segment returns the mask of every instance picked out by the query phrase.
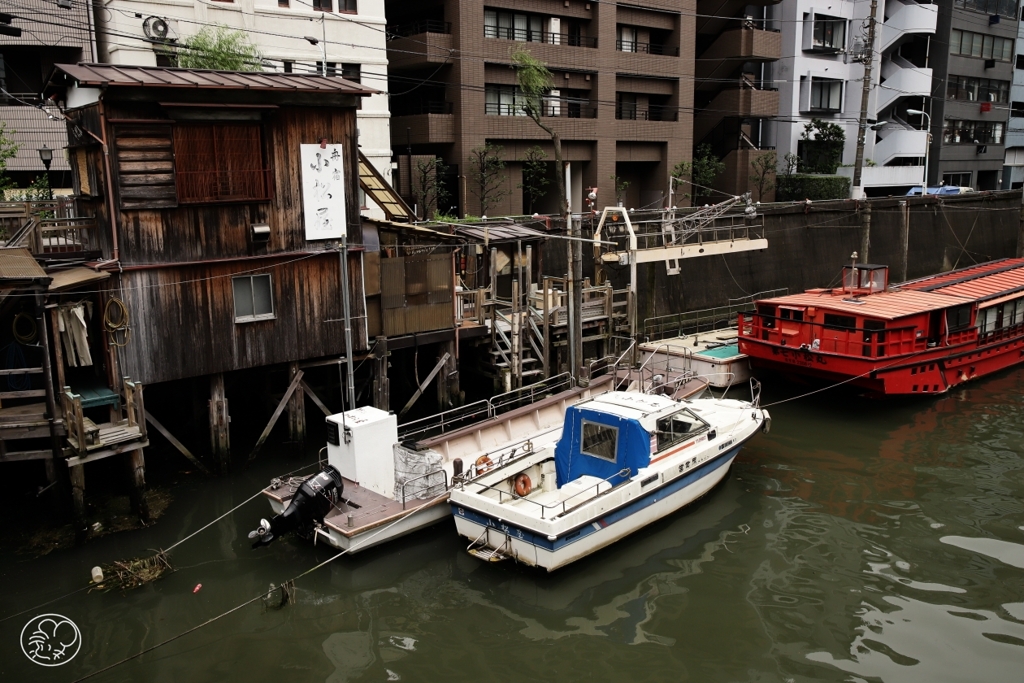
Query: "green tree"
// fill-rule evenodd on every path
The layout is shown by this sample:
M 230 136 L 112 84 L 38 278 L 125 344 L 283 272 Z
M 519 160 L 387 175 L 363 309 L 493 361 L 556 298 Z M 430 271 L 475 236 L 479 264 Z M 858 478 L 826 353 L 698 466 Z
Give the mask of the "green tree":
M 550 181 L 548 174 L 548 167 L 545 161 L 546 155 L 538 145 L 528 149 L 525 153 L 522 170 L 522 181 L 517 187 L 523 190 L 526 203 L 527 213 L 533 214 L 535 204 L 545 196 L 547 187 Z
M 556 168 L 556 183 L 559 195 L 560 214 L 564 217 L 568 229 L 571 222 L 563 169 L 564 169 L 560 135 L 542 120 L 543 99 L 551 89 L 553 80 L 552 75 L 543 62 L 534 58 L 530 52 L 522 47 L 517 47 L 511 54 L 512 65 L 515 70 L 517 83 L 522 94 L 524 102 L 522 106 L 523 112 L 552 139 Z
M 765 195 L 775 189 L 777 157 L 777 153 L 773 150 L 757 156 L 750 162 L 752 173 L 749 177 L 753 187 L 757 189 L 757 201 L 762 200 Z
M 248 37 L 244 32 L 231 29 L 224 26 L 205 26 L 197 33 L 185 39 L 181 44 L 177 53 L 178 66 L 183 68 L 198 69 L 209 69 L 231 71 L 262 71 L 263 56 L 259 49 L 249 41 Z
M 613 174 L 608 178 L 613 181 L 613 184 L 615 189 L 616 201 L 617 205 L 623 203 L 623 197 L 628 188 L 631 184 L 631 182 L 626 180 L 622 180 L 617 174 Z
M 692 188 L 692 194 L 684 194 L 692 199 L 695 206 L 709 201 L 712 191 L 711 187 L 714 181 L 725 169 L 725 164 L 714 155 L 710 144 L 702 144 L 696 148 L 692 162 L 681 161 L 673 168 L 672 176 L 678 179 L 689 178 Z
M 443 180 L 448 171 L 448 166 L 439 158 L 421 159 L 416 164 L 414 189 L 413 193 L 417 203 L 421 217 L 435 217 L 446 209 L 449 199 L 449 194 Z
M 490 208 L 498 204 L 506 197 L 511 194 L 511 190 L 504 186 L 507 180 L 505 172 L 506 164 L 502 156 L 503 147 L 489 142 L 482 147 L 473 148 L 470 152 L 470 189 L 480 202 L 481 215 L 485 216 L 490 213 Z
M 8 130 L 4 122 L 0 120 L 0 200 L 4 199 L 2 192 L 14 186 L 14 182 L 6 175 L 7 164 L 8 160 L 16 156 L 21 147 L 14 141 L 13 136 L 16 131 Z
M 805 125 L 800 142 L 801 172 L 816 174 L 834 174 L 841 163 L 846 139 L 842 126 L 815 118 L 809 123 Z

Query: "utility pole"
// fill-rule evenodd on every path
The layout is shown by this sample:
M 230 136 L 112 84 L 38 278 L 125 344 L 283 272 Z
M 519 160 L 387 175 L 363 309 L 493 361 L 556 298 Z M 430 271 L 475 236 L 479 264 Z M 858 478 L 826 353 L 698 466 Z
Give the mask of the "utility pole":
M 1016 255 L 1019 258 L 1024 257 L 1024 189 L 1022 189 L 1022 200 L 1019 218 Z
M 868 127 L 867 121 L 872 77 L 872 69 L 874 54 L 877 0 L 871 0 L 869 13 L 867 34 L 862 61 L 864 65 L 862 88 L 862 98 L 860 115 L 858 124 L 856 153 L 853 178 L 851 191 L 854 199 L 860 202 L 863 191 L 861 187 L 864 159 L 865 140 Z M 862 263 L 867 263 L 869 257 L 871 214 L 870 202 L 865 201 L 861 214 L 862 225 L 860 254 Z

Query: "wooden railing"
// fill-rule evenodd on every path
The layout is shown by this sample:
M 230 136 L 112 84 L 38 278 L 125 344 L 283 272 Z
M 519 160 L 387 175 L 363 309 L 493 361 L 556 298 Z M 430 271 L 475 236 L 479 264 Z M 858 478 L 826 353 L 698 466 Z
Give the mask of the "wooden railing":
M 111 441 L 121 442 L 126 440 L 145 441 L 147 436 L 147 427 L 143 397 L 143 385 L 126 377 L 122 382 L 123 404 L 114 412 L 121 417 L 110 423 L 98 425 L 89 420 L 84 416 L 81 396 L 72 392 L 70 387 L 65 386 L 61 392 L 60 397 L 69 448 L 79 455 L 84 455 L 87 451 L 104 445 L 103 440 L 104 428 L 121 427 L 120 432 L 116 437 L 110 437 Z M 123 432 L 131 432 L 127 436 Z

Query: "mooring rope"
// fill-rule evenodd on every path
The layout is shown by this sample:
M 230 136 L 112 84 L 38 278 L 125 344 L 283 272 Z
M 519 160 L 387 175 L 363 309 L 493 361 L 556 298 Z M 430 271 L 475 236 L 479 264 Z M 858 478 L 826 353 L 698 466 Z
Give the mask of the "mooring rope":
M 859 375 L 851 377 L 836 383 L 799 395 L 791 397 L 760 406 L 762 408 L 767 408 L 803 398 L 835 388 L 861 378 L 905 360 L 901 358 L 886 364 L 879 367 L 873 368 Z
M 258 595 L 243 602 L 203 622 L 167 639 L 126 657 L 114 663 L 74 680 L 72 683 L 80 683 L 97 675 L 104 673 L 166 645 L 194 632 L 264 598 L 269 593 L 265 591 Z M 407 511 L 391 523 L 383 527 L 368 537 L 364 542 L 341 551 L 324 561 L 316 565 L 283 583 L 292 583 L 331 563 L 340 557 L 361 547 L 378 536 L 404 520 L 409 516 L 437 502 L 448 495 L 447 491 L 422 505 Z

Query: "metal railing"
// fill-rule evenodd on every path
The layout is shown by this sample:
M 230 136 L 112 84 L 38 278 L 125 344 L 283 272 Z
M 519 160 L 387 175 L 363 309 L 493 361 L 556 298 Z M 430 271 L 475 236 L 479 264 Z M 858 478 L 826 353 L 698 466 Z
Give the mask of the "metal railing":
M 657 105 L 650 105 L 645 108 L 640 108 L 635 106 L 623 105 L 618 105 L 616 109 L 616 119 L 621 120 L 675 121 L 678 121 L 678 117 L 679 113 L 677 108 Z
M 656 341 L 670 337 L 679 337 L 722 328 L 734 327 L 737 314 L 750 308 L 751 304 L 756 300 L 772 298 L 788 294 L 788 288 L 781 288 L 758 292 L 747 296 L 730 299 L 728 305 L 687 312 L 645 318 L 643 322 L 643 333 L 645 341 Z
M 636 53 L 658 55 L 679 56 L 679 48 L 670 46 L 665 44 L 623 40 L 620 39 L 616 41 L 616 50 L 628 53 Z
M 439 20 L 421 20 L 417 21 L 390 27 L 388 28 L 388 32 L 394 36 L 401 37 L 407 37 L 424 33 L 451 34 L 452 23 Z
M 445 101 L 418 100 L 412 103 L 405 103 L 393 105 L 392 114 L 393 117 L 427 114 L 453 114 L 453 103 Z
M 578 508 L 597 497 L 608 493 L 629 482 L 633 471 L 627 467 L 599 481 L 556 503 L 550 504 L 544 504 L 526 497 L 521 497 L 513 492 L 507 492 L 494 486 L 473 481 L 472 485 L 479 487 L 478 494 L 484 491 L 493 491 L 497 493 L 499 505 L 503 503 L 505 495 L 512 500 L 519 500 L 527 502 L 540 508 L 540 519 L 553 519 L 566 514 Z M 592 491 L 596 491 L 593 495 L 568 507 L 567 504 Z M 614 485 L 610 481 L 617 477 L 624 477 L 624 481 Z M 556 514 L 549 516 L 548 512 L 559 510 Z M 608 486 L 607 490 L 601 491 L 602 484 Z M 464 489 L 465 482 L 460 484 L 460 489 Z
M 588 103 L 570 100 L 555 100 L 547 98 L 541 106 L 541 116 L 551 118 L 581 118 L 590 119 L 597 118 L 597 108 Z M 527 117 L 523 104 L 487 102 L 484 107 L 487 115 Z
M 513 40 L 519 42 L 535 42 L 576 47 L 597 48 L 597 38 L 578 34 L 564 33 L 557 33 L 518 28 L 494 26 L 484 26 L 484 37 L 508 40 Z
M 525 405 L 531 404 L 541 398 L 572 388 L 572 376 L 568 373 L 563 373 L 544 380 L 486 399 L 478 401 L 431 416 L 406 423 L 399 428 L 399 440 L 420 440 L 448 433 L 485 419 L 491 418 Z
M 401 502 L 403 510 L 406 508 L 407 498 L 407 492 L 406 487 L 412 483 L 423 479 L 441 474 L 443 478 L 443 491 L 449 491 L 449 485 L 447 473 L 443 468 L 435 470 L 408 480 L 401 485 Z M 417 492 L 412 496 L 419 499 L 421 496 L 416 494 L 423 492 L 429 492 L 442 484 L 438 483 L 434 484 L 427 484 L 421 487 Z

